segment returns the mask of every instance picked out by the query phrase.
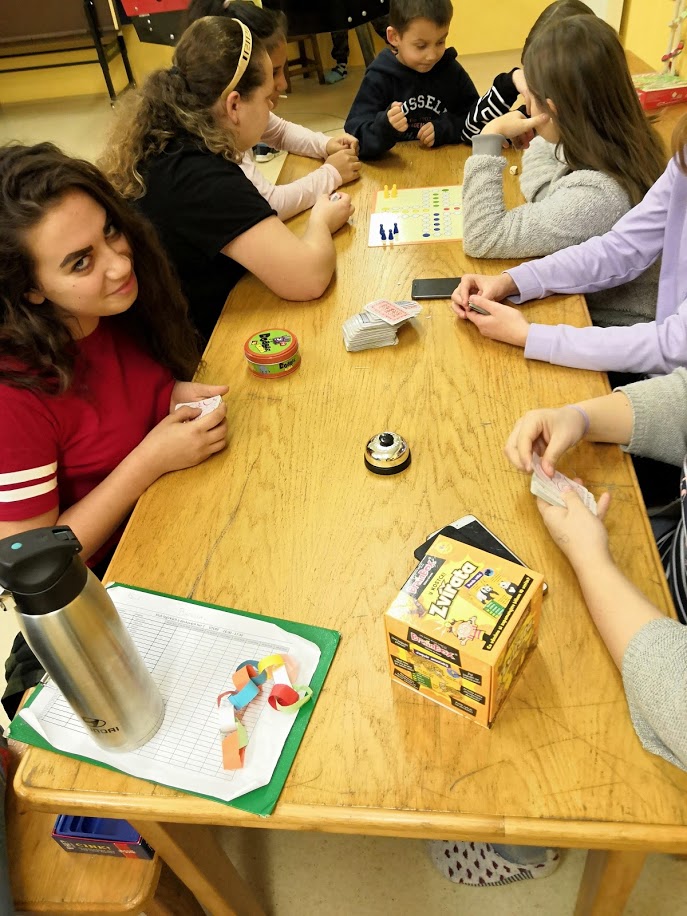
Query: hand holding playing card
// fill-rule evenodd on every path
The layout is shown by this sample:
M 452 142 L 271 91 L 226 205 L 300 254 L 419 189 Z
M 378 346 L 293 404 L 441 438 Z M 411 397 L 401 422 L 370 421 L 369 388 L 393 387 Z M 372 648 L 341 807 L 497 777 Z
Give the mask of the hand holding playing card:
M 511 463 L 519 470 L 529 473 L 533 471 L 533 454 L 540 455 L 542 470 L 550 478 L 554 475 L 556 464 L 560 457 L 582 439 L 586 430 L 585 415 L 577 409 L 567 406 L 556 409 L 541 409 L 530 411 L 517 421 L 506 443 L 504 451 Z
M 565 501 L 562 495 L 572 490 L 576 493 L 586 508 L 595 515 L 597 514 L 596 502 L 592 494 L 580 483 L 567 477 L 556 470 L 551 477 L 545 474 L 539 456 L 535 453 L 532 457 L 533 472 L 531 482 L 531 492 L 536 496 L 554 506 L 565 507 Z
M 227 385 L 211 385 L 195 382 L 177 381 L 173 387 L 170 403 L 170 413 L 173 413 L 177 407 L 190 402 L 197 402 L 223 395 L 227 393 L 229 389 Z
M 526 344 L 529 328 L 529 323 L 520 310 L 473 294 L 470 298 L 471 302 L 490 314 L 483 315 L 453 300 L 452 308 L 458 317 L 468 320 L 473 323 L 484 337 L 524 348 Z
M 561 492 L 563 506 L 553 506 L 541 499 L 537 499 L 537 505 L 545 525 L 553 539 L 575 569 L 590 563 L 598 562 L 601 557 L 608 554 L 608 534 L 603 523 L 610 503 L 610 494 L 604 492 L 599 500 L 596 515 L 591 513 L 585 506 L 577 493 L 570 489 Z

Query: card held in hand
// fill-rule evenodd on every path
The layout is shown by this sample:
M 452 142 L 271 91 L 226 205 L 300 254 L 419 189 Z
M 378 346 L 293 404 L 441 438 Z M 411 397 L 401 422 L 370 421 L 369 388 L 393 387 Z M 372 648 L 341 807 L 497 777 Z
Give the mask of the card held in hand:
M 576 493 L 588 510 L 597 515 L 596 501 L 593 495 L 583 486 L 557 471 L 553 474 L 553 478 L 549 478 L 542 469 L 540 455 L 533 453 L 533 472 L 531 480 L 531 492 L 551 505 L 565 508 L 566 504 L 561 491 L 570 489 Z

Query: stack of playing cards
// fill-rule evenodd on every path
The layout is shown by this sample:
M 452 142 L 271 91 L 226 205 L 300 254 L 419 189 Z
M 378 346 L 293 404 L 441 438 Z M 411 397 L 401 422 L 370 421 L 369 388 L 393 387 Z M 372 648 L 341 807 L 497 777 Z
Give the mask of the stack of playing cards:
M 565 488 L 571 489 L 578 495 L 585 506 L 595 515 L 597 514 L 596 499 L 585 487 L 556 471 L 553 478 L 549 478 L 542 469 L 540 457 L 535 453 L 533 457 L 533 465 L 534 469 L 531 480 L 531 492 L 536 496 L 555 506 L 565 507 L 566 504 L 560 492 Z
M 349 318 L 343 325 L 343 332 L 345 347 L 349 352 L 394 345 L 398 342 L 396 330 L 404 323 L 421 312 L 421 306 L 413 301 L 392 302 L 385 300 L 376 300 L 366 305 L 364 311 Z

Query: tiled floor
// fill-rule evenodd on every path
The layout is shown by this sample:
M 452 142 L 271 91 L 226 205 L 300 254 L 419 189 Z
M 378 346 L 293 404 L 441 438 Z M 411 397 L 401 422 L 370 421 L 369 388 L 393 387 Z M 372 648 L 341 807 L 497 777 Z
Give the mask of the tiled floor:
M 302 916 L 321 911 L 336 916 L 383 916 L 400 911 L 412 916 L 423 914 L 466 914 L 478 911 L 485 916 L 570 916 L 574 910 L 576 891 L 584 863 L 583 851 L 566 852 L 559 870 L 546 880 L 525 882 L 499 889 L 474 889 L 451 885 L 433 869 L 422 841 L 261 830 L 235 829 L 222 832 L 226 850 L 272 916 Z M 98 157 L 112 112 L 105 95 L 56 102 L 6 106 L 0 109 L 0 143 L 15 139 L 28 144 L 49 139 L 71 153 L 91 159 Z M 352 70 L 347 80 L 335 85 L 322 87 L 313 81 L 294 80 L 294 93 L 280 104 L 279 115 L 318 130 L 334 133 L 340 131 L 362 75 L 360 70 Z M 668 856 L 651 856 L 626 911 L 626 916 L 687 916 L 687 862 Z M 517 65 L 519 56 L 517 51 L 461 58 L 480 91 L 486 91 L 494 74 Z M 0 659 L 6 657 L 16 628 L 9 614 L 0 612 Z M 262 166 L 269 178 L 275 181 L 285 157 L 281 156 Z

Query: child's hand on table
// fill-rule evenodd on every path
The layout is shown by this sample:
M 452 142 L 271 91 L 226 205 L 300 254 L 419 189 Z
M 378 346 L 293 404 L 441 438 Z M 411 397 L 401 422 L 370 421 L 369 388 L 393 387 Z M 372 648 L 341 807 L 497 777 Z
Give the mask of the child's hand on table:
M 529 322 L 524 317 L 519 309 L 499 303 L 477 295 L 472 295 L 469 300 L 481 308 L 486 310 L 489 314 L 483 315 L 469 309 L 453 299 L 452 308 L 457 317 L 468 320 L 473 323 L 484 337 L 524 348 L 526 344 L 529 328 Z
M 419 129 L 417 138 L 421 145 L 427 148 L 431 148 L 434 144 L 435 140 L 435 130 L 433 122 L 427 122 Z
M 360 177 L 360 171 L 362 164 L 355 153 L 350 149 L 342 149 L 327 157 L 326 164 L 333 166 L 338 172 L 344 184 L 348 183 Z
M 402 109 L 402 103 L 398 102 L 393 102 L 387 112 L 387 117 L 391 126 L 400 133 L 405 133 L 408 129 L 408 123 L 407 118 Z
M 181 407 L 166 417 L 152 429 L 130 455 L 138 457 L 154 481 L 166 473 L 191 467 L 201 463 L 213 454 L 225 448 L 227 429 L 226 414 L 227 408 L 225 403 L 221 403 L 217 408 L 201 418 L 199 408 Z
M 318 198 L 311 211 L 311 221 L 323 221 L 332 234 L 342 227 L 348 220 L 354 211 L 350 196 L 343 191 L 337 192 L 338 199 L 333 200 L 326 194 Z
M 552 477 L 558 461 L 564 453 L 581 441 L 585 434 L 587 425 L 584 414 L 568 405 L 560 408 L 548 408 L 529 411 L 517 421 L 504 447 L 505 455 L 518 470 L 528 473 L 533 471 L 532 456 L 535 452 L 542 458 L 542 469 L 547 476 Z
M 328 157 L 342 150 L 351 150 L 357 157 L 359 153 L 359 142 L 357 138 L 348 134 L 342 134 L 329 140 L 326 145 L 326 153 Z

